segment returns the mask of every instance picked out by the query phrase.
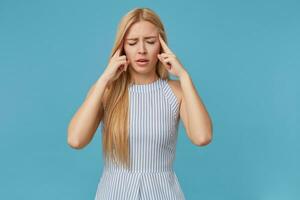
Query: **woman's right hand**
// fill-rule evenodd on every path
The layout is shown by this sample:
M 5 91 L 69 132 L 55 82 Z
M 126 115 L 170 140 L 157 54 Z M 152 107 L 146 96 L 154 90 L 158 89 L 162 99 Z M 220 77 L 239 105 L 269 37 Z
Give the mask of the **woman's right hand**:
M 111 82 L 117 79 L 118 79 L 122 72 L 126 71 L 129 64 L 129 60 L 127 60 L 126 55 L 124 55 L 120 56 L 121 49 L 123 46 L 124 45 L 120 45 L 120 46 L 115 53 L 111 58 L 108 65 L 105 70 L 103 74 L 103 76 L 105 76 L 107 78 L 108 82 Z

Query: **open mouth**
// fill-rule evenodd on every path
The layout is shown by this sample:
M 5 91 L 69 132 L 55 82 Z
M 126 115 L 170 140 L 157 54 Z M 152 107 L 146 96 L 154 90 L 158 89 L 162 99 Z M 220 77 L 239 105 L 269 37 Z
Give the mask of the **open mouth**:
M 140 59 L 136 60 L 136 63 L 141 66 L 146 65 L 149 63 L 149 60 L 145 59 Z

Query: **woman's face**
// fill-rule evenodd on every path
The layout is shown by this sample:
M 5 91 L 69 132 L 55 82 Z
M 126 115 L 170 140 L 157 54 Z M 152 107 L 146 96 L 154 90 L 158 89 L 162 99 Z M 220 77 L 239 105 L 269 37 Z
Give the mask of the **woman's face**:
M 155 72 L 155 67 L 158 60 L 157 56 L 160 52 L 160 44 L 158 36 L 159 33 L 157 27 L 151 23 L 147 21 L 141 21 L 132 25 L 128 31 L 124 39 L 124 49 L 126 56 L 130 63 L 129 67 L 137 73 L 144 73 L 142 74 L 148 73 L 154 70 Z M 137 61 L 142 59 L 147 61 Z

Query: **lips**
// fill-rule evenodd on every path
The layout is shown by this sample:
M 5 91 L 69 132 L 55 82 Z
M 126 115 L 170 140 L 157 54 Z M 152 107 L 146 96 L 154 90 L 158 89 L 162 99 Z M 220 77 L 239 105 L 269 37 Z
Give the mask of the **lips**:
M 139 66 L 146 66 L 149 62 L 149 60 L 148 59 L 140 58 L 142 59 L 137 59 L 136 62 Z
M 139 62 L 148 62 L 150 60 L 146 59 L 139 59 L 135 61 Z

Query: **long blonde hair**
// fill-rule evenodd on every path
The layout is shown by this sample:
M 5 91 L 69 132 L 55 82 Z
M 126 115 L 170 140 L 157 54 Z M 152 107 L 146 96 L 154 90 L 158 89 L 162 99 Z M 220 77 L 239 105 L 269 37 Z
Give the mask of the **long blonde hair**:
M 102 143 L 104 156 L 105 160 L 111 159 L 128 168 L 130 167 L 129 137 L 129 115 L 128 86 L 131 80 L 131 77 L 128 69 L 121 74 L 119 78 L 109 84 L 107 88 L 107 94 L 106 105 L 104 105 L 104 112 L 102 132 Z M 124 37 L 131 26 L 135 23 L 143 20 L 150 22 L 157 27 L 164 41 L 167 43 L 166 33 L 163 25 L 158 15 L 152 10 L 148 8 L 135 8 L 127 13 L 121 20 L 118 27 L 113 48 L 109 59 L 113 56 L 116 51 L 123 43 Z M 161 62 L 157 62 L 156 69 L 156 73 L 160 78 L 170 80 L 169 74 Z M 123 48 L 121 55 L 125 54 Z M 161 54 L 162 48 L 160 52 Z

